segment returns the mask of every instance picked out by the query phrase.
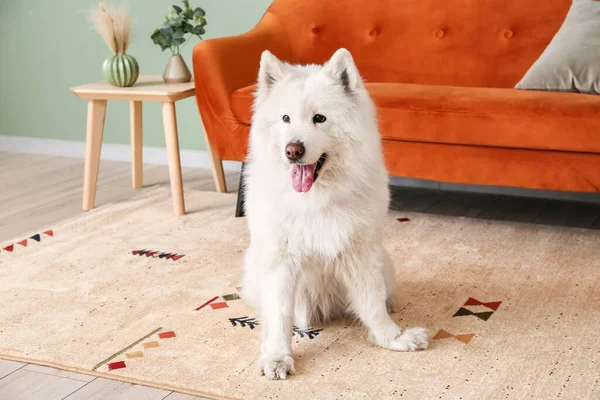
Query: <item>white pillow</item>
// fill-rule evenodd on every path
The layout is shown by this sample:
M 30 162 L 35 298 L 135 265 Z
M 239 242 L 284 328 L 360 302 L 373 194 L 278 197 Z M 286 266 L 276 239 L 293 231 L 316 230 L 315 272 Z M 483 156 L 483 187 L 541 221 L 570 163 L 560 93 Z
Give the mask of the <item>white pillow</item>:
M 594 94 L 600 94 L 600 0 L 573 0 L 571 7 L 561 27 L 543 53 L 515 87 L 517 89 L 576 92 Z

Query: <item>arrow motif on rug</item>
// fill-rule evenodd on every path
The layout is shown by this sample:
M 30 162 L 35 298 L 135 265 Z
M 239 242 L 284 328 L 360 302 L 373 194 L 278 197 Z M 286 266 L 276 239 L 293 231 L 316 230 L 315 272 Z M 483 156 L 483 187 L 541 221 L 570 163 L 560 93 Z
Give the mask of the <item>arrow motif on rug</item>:
M 186 255 L 179 255 L 175 253 L 168 253 L 157 251 L 148 250 L 142 249 L 144 250 L 133 250 L 131 254 L 136 255 L 150 257 L 171 260 L 176 261 L 185 256 Z
M 464 334 L 454 335 L 442 329 L 441 328 L 438 332 L 432 339 L 437 339 L 454 338 L 466 344 L 468 344 L 475 335 L 476 334 Z
M 245 327 L 247 326 L 251 329 L 253 329 L 258 325 L 261 323 L 255 318 L 250 318 L 247 316 L 243 316 L 245 317 L 229 318 L 229 320 L 234 327 L 238 325 L 238 323 L 241 327 Z
M 306 336 L 311 340 L 320 334 L 319 333 L 324 329 L 313 329 L 309 328 L 305 329 L 302 329 L 295 327 L 293 329 L 293 335 L 298 334 L 302 339 Z
M 250 329 L 254 329 L 258 325 L 260 325 L 260 321 L 255 318 L 251 318 L 247 316 L 243 316 L 245 317 L 229 318 L 229 320 L 234 327 L 240 325 L 238 326 L 244 327 L 248 326 Z M 292 334 L 294 337 L 297 333 L 301 338 L 315 339 L 323 329 L 316 329 L 310 328 L 301 329 L 293 325 L 293 330 Z

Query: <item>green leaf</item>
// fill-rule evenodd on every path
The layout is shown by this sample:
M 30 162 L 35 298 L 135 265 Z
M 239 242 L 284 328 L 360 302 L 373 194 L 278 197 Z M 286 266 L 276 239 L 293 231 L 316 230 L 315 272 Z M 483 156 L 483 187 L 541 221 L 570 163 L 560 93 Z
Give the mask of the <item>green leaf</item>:
M 166 16 L 166 20 L 170 23 L 172 24 L 176 19 L 181 18 L 177 11 L 173 8 L 170 8 Z
M 183 17 L 180 16 L 175 19 L 170 21 L 169 20 L 169 24 L 173 27 L 177 27 L 181 26 L 182 22 L 184 21 Z
M 184 0 L 182 1 L 186 9 L 186 10 L 190 8 L 189 0 Z
M 172 37 L 175 39 L 179 39 L 184 38 L 185 32 L 179 30 L 174 32 Z
M 186 22 L 182 26 L 185 33 L 189 33 L 194 34 L 194 26 Z
M 205 34 L 205 31 L 203 27 L 198 25 L 194 29 L 194 34 L 199 35 Z
M 202 26 L 206 25 L 206 20 L 201 16 L 197 16 L 194 18 L 194 22 L 197 24 L 204 25 Z
M 160 42 L 160 37 L 162 36 L 159 30 L 157 28 L 152 34 L 150 37 L 154 44 L 159 44 Z
M 203 17 L 207 14 L 205 12 L 202 8 L 198 7 L 194 10 L 194 17 L 197 18 L 198 16 Z
M 167 50 L 165 49 L 170 48 L 170 39 L 164 36 L 164 34 L 159 30 L 157 29 L 152 33 L 151 38 L 153 42 L 153 43 L 160 46 L 162 51 Z
M 170 43 L 172 47 L 176 47 L 181 45 L 181 44 L 185 43 L 185 39 L 181 38 L 178 39 L 174 38 L 173 38 Z
M 180 14 L 184 11 L 181 8 L 181 7 L 175 5 L 171 6 L 176 10 L 178 14 Z
M 166 28 L 161 28 L 160 31 L 165 37 L 171 37 L 173 34 L 173 30 L 171 26 L 170 25 Z

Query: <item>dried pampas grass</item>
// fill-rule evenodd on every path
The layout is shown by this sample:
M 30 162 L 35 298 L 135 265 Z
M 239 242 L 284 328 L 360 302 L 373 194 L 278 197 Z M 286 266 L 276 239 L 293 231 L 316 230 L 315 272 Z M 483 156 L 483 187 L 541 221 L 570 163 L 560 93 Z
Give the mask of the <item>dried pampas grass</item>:
M 98 7 L 89 11 L 88 18 L 92 26 L 101 37 L 105 41 L 112 53 L 116 55 L 125 54 L 130 43 L 132 19 L 128 8 L 124 3 L 116 7 L 101 2 Z

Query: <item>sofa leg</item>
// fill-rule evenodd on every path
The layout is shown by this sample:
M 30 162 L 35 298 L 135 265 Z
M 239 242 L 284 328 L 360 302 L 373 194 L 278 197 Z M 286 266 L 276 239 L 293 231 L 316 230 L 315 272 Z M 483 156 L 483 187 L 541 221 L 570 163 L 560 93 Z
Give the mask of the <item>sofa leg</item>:
M 206 145 L 210 160 L 213 177 L 217 192 L 222 193 L 227 193 L 226 182 L 223 167 L 222 161 L 214 150 L 206 132 L 206 130 L 202 122 L 202 126 L 204 131 L 204 137 Z
M 237 201 L 235 216 L 238 217 L 243 217 L 245 216 L 244 207 L 244 191 L 243 187 L 244 175 L 244 169 L 245 163 L 242 163 L 242 165 L 240 177 L 238 194 Z

